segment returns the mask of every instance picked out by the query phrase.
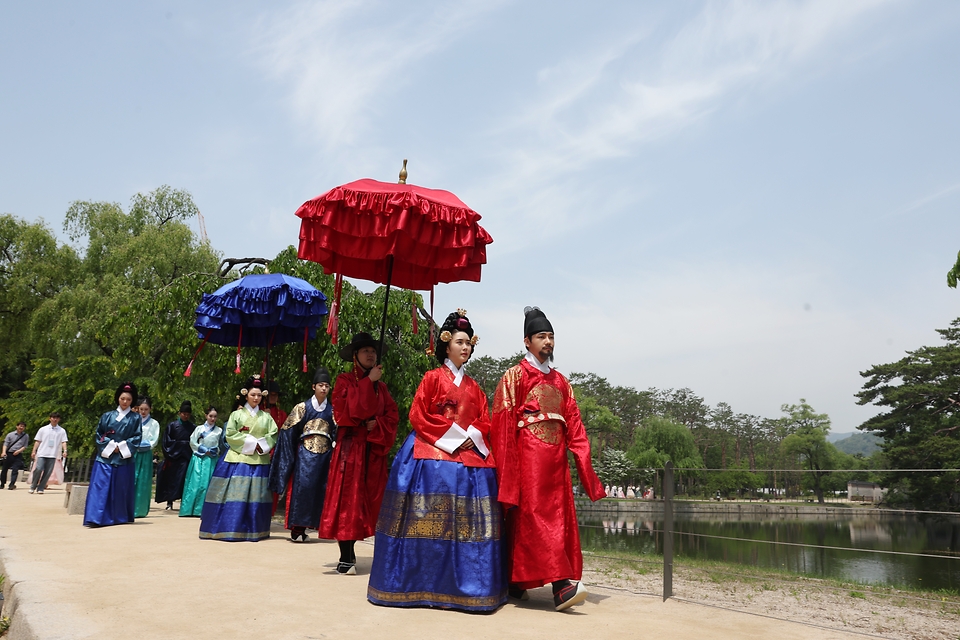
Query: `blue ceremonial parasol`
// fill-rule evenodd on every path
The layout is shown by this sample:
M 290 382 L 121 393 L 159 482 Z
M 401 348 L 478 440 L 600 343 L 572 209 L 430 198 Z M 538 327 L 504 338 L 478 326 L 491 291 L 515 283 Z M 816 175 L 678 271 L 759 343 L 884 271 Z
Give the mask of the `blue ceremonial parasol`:
M 315 338 L 317 331 L 323 324 L 323 316 L 327 315 L 326 296 L 304 280 L 283 274 L 257 274 L 246 276 L 221 287 L 212 294 L 204 294 L 196 310 L 195 327 L 202 342 L 183 375 L 190 377 L 194 360 L 206 342 L 228 346 L 237 345 L 237 364 L 236 373 L 240 373 L 240 348 L 244 346 L 265 347 L 268 351 L 273 345 L 304 341 L 303 371 L 307 371 L 306 354 L 306 340 Z

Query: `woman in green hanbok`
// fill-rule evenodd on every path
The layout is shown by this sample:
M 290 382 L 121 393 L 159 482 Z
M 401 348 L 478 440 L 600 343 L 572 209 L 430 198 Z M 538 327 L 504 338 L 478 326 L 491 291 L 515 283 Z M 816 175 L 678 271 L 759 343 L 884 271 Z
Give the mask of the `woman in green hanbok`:
M 219 456 L 219 446 L 222 430 L 216 423 L 217 413 L 216 408 L 211 406 L 206 410 L 206 422 L 197 426 L 190 438 L 190 446 L 193 452 L 186 475 L 185 484 L 179 512 L 180 517 L 186 516 L 200 517 L 203 507 L 207 490 Z
M 135 476 L 135 518 L 147 517 L 153 492 L 154 464 L 153 460 L 154 456 L 153 451 L 159 440 L 160 434 L 160 424 L 151 417 L 152 404 L 148 397 L 142 395 L 137 401 L 136 408 L 141 417 L 141 437 L 140 444 L 134 456 Z
M 227 541 L 257 541 L 269 537 L 272 511 L 272 494 L 269 488 L 270 452 L 276 443 L 278 428 L 270 414 L 259 409 L 264 389 L 263 381 L 258 374 L 249 379 L 240 392 L 244 405 L 232 413 L 225 427 L 226 439 L 229 449 L 225 457 L 218 462 L 208 488 L 201 515 L 200 538 Z

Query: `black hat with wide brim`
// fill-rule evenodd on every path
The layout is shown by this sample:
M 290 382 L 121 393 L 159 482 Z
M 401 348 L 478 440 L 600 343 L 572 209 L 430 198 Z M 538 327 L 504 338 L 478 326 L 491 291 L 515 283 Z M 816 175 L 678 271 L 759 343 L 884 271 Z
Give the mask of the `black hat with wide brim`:
M 383 356 L 379 352 L 379 342 L 367 332 L 361 332 L 354 335 L 350 343 L 341 348 L 339 354 L 344 361 L 352 361 L 354 353 L 358 350 L 364 347 L 372 347 L 378 350 L 378 355 Z M 386 343 L 383 347 L 384 353 L 386 350 Z

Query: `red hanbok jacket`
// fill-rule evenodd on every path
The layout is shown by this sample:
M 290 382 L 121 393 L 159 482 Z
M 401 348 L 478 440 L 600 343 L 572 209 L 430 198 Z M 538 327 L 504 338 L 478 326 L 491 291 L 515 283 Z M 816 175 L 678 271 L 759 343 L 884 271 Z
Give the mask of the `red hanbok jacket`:
M 448 366 L 441 366 L 426 373 L 418 388 L 409 413 L 410 422 L 417 434 L 417 438 L 414 444 L 414 458 L 453 461 L 472 467 L 494 468 L 495 464 L 494 456 L 490 448 L 490 424 L 487 396 L 474 380 L 464 375 L 458 388 L 454 383 L 454 375 Z M 479 447 L 453 454 L 448 453 L 436 445 L 447 434 L 455 422 L 463 431 L 472 426 L 477 430 L 488 453 L 486 458 L 478 452 Z

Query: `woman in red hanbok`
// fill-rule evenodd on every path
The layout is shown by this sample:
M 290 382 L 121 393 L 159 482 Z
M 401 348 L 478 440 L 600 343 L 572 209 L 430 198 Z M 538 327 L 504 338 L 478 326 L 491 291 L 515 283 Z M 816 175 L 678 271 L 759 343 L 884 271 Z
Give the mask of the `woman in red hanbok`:
M 464 365 L 471 356 L 477 339 L 463 309 L 449 315 L 441 329 L 436 357 L 441 366 L 426 373 L 416 393 L 409 415 L 413 429 L 394 460 L 377 527 L 375 551 L 367 598 L 377 605 L 408 607 L 424 606 L 479 612 L 494 611 L 507 600 L 507 580 L 501 544 L 501 509 L 498 502 L 495 464 L 489 441 L 490 423 L 486 395 L 476 382 L 464 374 Z

